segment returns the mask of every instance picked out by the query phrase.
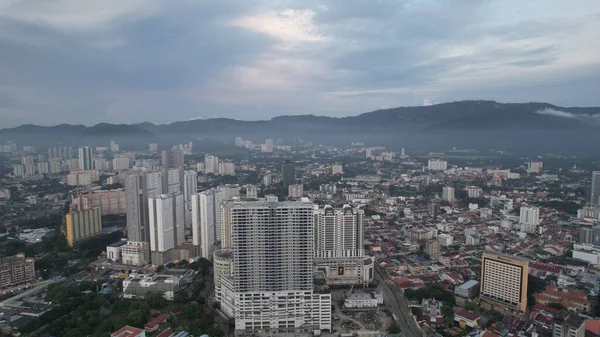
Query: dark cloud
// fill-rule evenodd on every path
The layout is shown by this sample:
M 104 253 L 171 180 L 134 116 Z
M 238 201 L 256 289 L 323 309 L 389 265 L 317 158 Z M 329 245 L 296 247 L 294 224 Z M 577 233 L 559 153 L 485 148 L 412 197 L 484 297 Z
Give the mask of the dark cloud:
M 591 74 L 598 68 L 593 45 L 600 37 L 597 15 L 600 5 L 590 0 L 589 7 L 564 13 L 552 1 L 536 12 L 519 9 L 519 1 L 481 0 L 464 2 L 401 0 L 346 1 L 290 0 L 268 1 L 243 0 L 198 2 L 126 1 L 106 0 L 103 11 L 96 11 L 61 0 L 27 0 L 12 7 L 0 2 L 0 125 L 26 123 L 56 124 L 64 122 L 91 124 L 101 122 L 165 122 L 200 117 L 224 116 L 245 119 L 269 118 L 273 115 L 307 113 L 343 115 L 398 105 L 420 104 L 426 99 L 437 102 L 476 98 L 510 101 L 549 101 L 556 104 L 585 105 L 600 103 L 590 86 L 600 84 Z M 516 10 L 498 13 L 499 6 Z M 15 8 L 24 4 L 31 7 Z

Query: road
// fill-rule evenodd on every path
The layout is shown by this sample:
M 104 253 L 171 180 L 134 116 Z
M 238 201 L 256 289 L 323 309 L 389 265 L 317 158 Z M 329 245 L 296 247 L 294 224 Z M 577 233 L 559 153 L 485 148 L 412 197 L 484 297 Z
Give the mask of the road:
M 375 269 L 376 271 L 375 276 L 378 281 L 384 297 L 385 302 L 395 316 L 398 325 L 405 336 L 422 337 L 422 334 L 419 328 L 417 327 L 412 315 L 406 299 L 384 270 L 380 266 L 376 264 Z M 391 287 L 386 281 L 390 282 L 392 285 Z
M 54 280 L 47 280 L 34 284 L 32 288 L 25 291 L 4 301 L 0 302 L 0 307 L 10 306 L 17 305 L 16 301 L 17 302 L 22 299 L 28 296 L 30 296 L 36 293 L 41 290 L 46 288 L 51 284 L 52 284 L 56 281 Z

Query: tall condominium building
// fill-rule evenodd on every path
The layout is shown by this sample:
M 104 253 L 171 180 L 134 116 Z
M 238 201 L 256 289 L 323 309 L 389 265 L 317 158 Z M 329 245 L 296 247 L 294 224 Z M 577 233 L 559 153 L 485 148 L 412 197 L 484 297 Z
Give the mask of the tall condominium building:
M 66 215 L 66 236 L 69 247 L 73 247 L 78 242 L 91 238 L 101 233 L 102 229 L 102 223 L 100 207 L 81 208 L 75 205 Z
M 335 209 L 329 205 L 320 209 L 316 207 L 314 211 L 315 223 L 315 257 L 345 257 L 364 256 L 363 221 L 364 215 L 364 211 L 347 205 L 340 209 Z
M 438 171 L 442 171 L 447 169 L 447 162 L 443 160 L 435 159 L 430 159 L 428 162 L 428 170 Z
M 192 224 L 192 195 L 197 194 L 197 172 L 192 170 L 184 171 L 184 176 L 183 193 L 185 208 L 185 221 L 186 229 L 191 228 Z
M 230 162 L 220 162 L 219 165 L 219 174 L 222 175 L 235 175 L 235 164 Z
M 269 153 L 273 152 L 273 139 L 266 139 L 264 144 L 261 147 L 261 152 Z
M 553 330 L 552 337 L 583 337 L 586 335 L 585 330 L 586 332 L 585 325 L 586 319 L 580 316 L 576 313 L 567 310 L 563 310 L 560 314 L 554 316 Z
M 206 155 L 204 165 L 205 163 L 204 169 L 204 173 L 209 173 L 218 174 L 219 172 L 219 158 L 216 156 L 210 155 Z
M 179 147 L 175 146 L 171 149 L 172 165 L 175 167 L 183 167 L 185 163 L 185 155 L 184 150 Z
M 101 215 L 118 214 L 126 214 L 126 193 L 124 189 L 116 189 L 112 190 L 95 190 L 83 192 L 72 196 L 71 200 L 71 204 L 80 208 L 81 209 L 86 209 L 94 207 L 100 207 Z
M 454 202 L 455 200 L 455 189 L 452 187 L 443 187 L 442 195 L 442 199 L 447 201 L 450 202 Z
M 162 171 L 163 185 L 162 190 L 163 188 L 164 193 L 173 193 L 178 192 L 183 193 L 184 179 L 184 172 L 183 167 L 178 167 L 176 168 L 163 168 Z
M 13 167 L 13 175 L 19 177 L 21 177 L 25 175 L 25 169 L 24 165 L 20 164 L 15 164 L 11 167 Z
M 66 160 L 67 159 L 71 159 L 72 156 L 71 151 L 71 147 L 63 146 L 61 147 L 52 147 L 48 149 L 48 158 L 51 159 L 62 159 Z
M 519 222 L 521 225 L 522 231 L 528 233 L 535 233 L 539 224 L 539 207 L 520 207 L 520 218 Z
M 527 305 L 527 288 L 529 260 L 518 257 L 487 251 L 482 256 L 481 284 L 480 299 L 495 305 L 505 307 L 525 313 Z
M 120 148 L 119 144 L 114 141 L 110 141 L 110 148 L 111 152 L 119 152 Z
M 22 156 L 21 159 L 21 163 L 24 165 L 34 165 L 34 157 L 32 156 Z
M 49 173 L 52 174 L 57 174 L 65 171 L 65 167 L 64 166 L 60 160 L 54 160 L 54 159 L 49 162 Z
M 29 165 L 24 165 L 25 175 L 29 176 L 30 175 L 34 175 L 36 172 L 36 165 L 34 164 L 27 164 Z
M 286 162 L 282 164 L 281 173 L 281 179 L 283 186 L 287 188 L 290 185 L 295 183 L 295 165 L 290 162 Z
M 15 256 L 0 258 L 0 289 L 33 282 L 36 280 L 34 262 L 34 258 L 26 258 L 24 254 L 18 254 Z
M 230 277 L 220 276 L 219 284 L 222 294 L 216 295 L 222 299 L 230 299 L 235 303 L 226 303 L 225 307 L 232 311 L 227 313 L 235 317 L 235 329 L 239 331 L 269 331 L 277 333 L 290 333 L 306 331 L 331 330 L 331 294 L 317 294 L 313 292 L 314 217 L 312 204 L 307 200 L 291 202 L 279 202 L 277 197 L 269 196 L 264 199 L 256 201 L 229 201 L 223 204 L 223 211 L 231 222 L 232 264 Z M 221 255 L 219 259 L 227 259 Z
M 345 205 L 342 209 L 335 209 L 329 205 L 321 209 L 315 206 L 314 210 L 315 232 L 315 262 L 317 269 L 323 272 L 329 285 L 344 285 L 370 283 L 373 278 L 373 262 L 371 258 L 364 255 L 363 225 L 364 211 Z
M 590 198 L 590 204 L 596 206 L 600 206 L 600 171 L 594 171 L 592 174 L 592 180 Z
M 197 193 L 197 172 L 192 170 L 189 170 L 184 172 L 184 182 L 183 189 L 184 201 L 187 202 L 191 202 L 192 195 Z
M 339 175 L 343 174 L 343 166 L 340 164 L 335 164 L 331 166 L 332 172 L 332 174 L 334 175 L 341 174 Z
M 543 166 L 543 162 L 541 161 L 530 161 L 528 164 L 527 172 L 534 173 L 541 173 Z
M 432 259 L 436 259 L 440 256 L 441 252 L 441 244 L 439 240 L 435 239 L 431 239 L 426 242 L 425 251 Z
M 92 148 L 89 146 L 82 146 L 84 147 L 79 147 L 78 152 L 79 171 L 80 170 L 91 170 L 93 169 L 92 158 Z
M 239 147 L 243 147 L 245 144 L 245 143 L 242 137 L 236 137 L 235 140 L 235 145 Z
M 157 152 L 158 150 L 158 144 L 156 143 L 150 143 L 149 146 L 149 151 L 152 152 Z
M 434 220 L 436 220 L 439 213 L 440 206 L 438 204 L 434 203 L 430 203 L 428 206 L 428 213 L 430 217 L 434 218 Z
M 479 198 L 483 192 L 481 188 L 476 186 L 471 186 L 467 187 L 467 194 L 469 198 Z
M 116 171 L 129 169 L 130 165 L 130 159 L 126 157 L 117 157 L 119 158 L 114 158 L 112 161 L 112 169 Z
M 151 260 L 154 265 L 161 265 L 171 261 L 173 248 L 177 247 L 185 241 L 184 207 L 183 196 L 180 192 L 165 194 L 149 198 L 148 203 L 149 218 L 150 246 Z
M 292 184 L 288 186 L 288 197 L 294 198 L 298 198 L 302 197 L 304 192 L 303 189 L 303 185 L 301 184 Z
M 161 151 L 161 163 L 164 168 L 174 167 L 176 168 L 183 167 L 185 160 L 184 156 L 185 156 L 184 150 L 177 146 L 173 146 L 169 151 L 165 150 Z
M 126 210 L 127 228 L 127 233 L 129 241 L 138 242 L 149 242 L 150 236 L 149 230 L 148 205 L 149 198 L 163 194 L 163 174 L 159 171 L 149 172 L 135 171 L 125 175 Z
M 584 227 L 580 228 L 579 233 L 579 238 L 578 242 L 582 244 L 594 245 L 595 246 L 600 246 L 600 227 L 596 226 L 597 227 Z
M 37 162 L 37 172 L 40 174 L 49 174 L 50 172 L 50 167 L 48 162 L 41 161 L 43 162 Z
M 222 238 L 221 203 L 226 200 L 233 197 L 239 196 L 239 185 L 227 185 L 192 195 L 192 240 L 197 252 L 203 257 L 207 259 L 212 259 L 213 250 L 215 246 Z M 223 248 L 226 245 L 222 243 Z M 225 230 L 229 231 L 229 227 Z

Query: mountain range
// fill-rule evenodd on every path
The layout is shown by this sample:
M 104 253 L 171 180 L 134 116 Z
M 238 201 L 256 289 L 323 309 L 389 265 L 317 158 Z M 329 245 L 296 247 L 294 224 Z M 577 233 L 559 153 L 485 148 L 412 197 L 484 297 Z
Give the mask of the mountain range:
M 126 144 L 134 144 L 146 147 L 148 142 L 162 143 L 166 146 L 193 139 L 206 138 L 230 142 L 238 136 L 260 143 L 266 138 L 282 139 L 285 143 L 300 138 L 328 144 L 346 144 L 352 141 L 427 150 L 443 149 L 450 146 L 492 148 L 511 150 L 528 149 L 535 151 L 566 152 L 573 151 L 590 153 L 596 149 L 600 140 L 600 107 L 581 108 L 575 107 L 561 107 L 545 103 L 500 103 L 493 101 L 459 101 L 428 106 L 404 107 L 367 112 L 359 115 L 339 118 L 310 115 L 282 116 L 260 121 L 244 121 L 224 118 L 200 119 L 156 125 L 149 122 L 129 125 L 101 123 L 90 127 L 64 124 L 49 127 L 32 125 L 24 125 L 14 128 L 0 129 L 0 140 L 26 141 L 34 145 L 70 144 L 75 145 L 89 144 L 98 145 L 113 140 Z

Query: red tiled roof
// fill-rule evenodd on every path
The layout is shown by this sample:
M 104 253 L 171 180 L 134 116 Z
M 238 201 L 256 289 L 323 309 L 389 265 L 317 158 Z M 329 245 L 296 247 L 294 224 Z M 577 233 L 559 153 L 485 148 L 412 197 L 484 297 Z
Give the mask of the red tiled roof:
M 167 329 L 160 333 L 157 337 L 167 337 L 171 336 L 172 333 L 173 335 L 173 330 L 170 328 Z
M 600 320 L 596 319 L 587 319 L 585 323 L 585 330 L 591 331 L 592 332 L 596 334 L 599 334 L 600 332 Z
M 124 327 L 113 333 L 112 332 L 112 336 L 122 337 L 137 336 L 144 332 L 142 329 L 139 329 L 134 327 L 128 326 L 124 326 Z
M 463 309 L 460 310 L 455 313 L 455 316 L 459 316 L 472 321 L 478 320 L 481 316 L 475 313 L 467 311 Z
M 555 308 L 544 305 L 540 303 L 536 303 L 534 306 L 534 309 L 537 309 L 545 311 L 552 314 L 557 315 L 560 313 L 560 310 Z
M 166 316 L 164 315 L 160 315 L 152 319 L 147 323 L 145 325 L 146 328 L 152 328 L 160 324 L 166 320 Z

